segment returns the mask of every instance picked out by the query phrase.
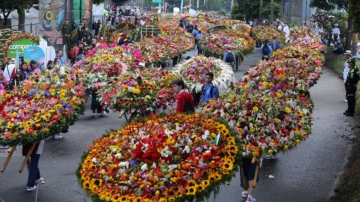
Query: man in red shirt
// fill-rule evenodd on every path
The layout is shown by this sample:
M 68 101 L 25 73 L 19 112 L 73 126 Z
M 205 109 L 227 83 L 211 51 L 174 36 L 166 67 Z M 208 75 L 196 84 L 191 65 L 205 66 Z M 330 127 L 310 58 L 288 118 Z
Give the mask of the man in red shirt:
M 177 102 L 176 112 L 179 113 L 191 113 L 195 112 L 194 103 L 194 101 L 192 95 L 185 89 L 185 85 L 183 81 L 181 80 L 176 80 L 172 83 L 172 87 L 175 92 L 177 95 L 175 98 Z

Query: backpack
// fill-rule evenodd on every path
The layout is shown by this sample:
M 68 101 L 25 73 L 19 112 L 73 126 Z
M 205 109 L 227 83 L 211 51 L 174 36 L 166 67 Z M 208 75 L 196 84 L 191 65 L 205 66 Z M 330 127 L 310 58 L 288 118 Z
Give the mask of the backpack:
M 270 51 L 268 45 L 265 46 L 264 44 L 262 51 L 262 54 L 265 55 L 269 55 L 270 53 Z
M 231 63 L 235 61 L 235 58 L 233 52 L 228 52 L 228 53 L 225 59 L 226 62 Z

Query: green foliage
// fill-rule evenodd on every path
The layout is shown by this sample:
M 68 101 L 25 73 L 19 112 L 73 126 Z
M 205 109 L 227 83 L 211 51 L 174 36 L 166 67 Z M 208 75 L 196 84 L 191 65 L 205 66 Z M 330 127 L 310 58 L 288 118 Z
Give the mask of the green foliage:
M 360 1 L 358 0 L 349 0 L 349 12 L 352 17 L 353 21 L 353 28 L 354 32 L 360 32 Z
M 318 23 L 318 27 L 323 29 L 324 30 L 324 34 L 325 40 L 326 38 L 329 44 L 332 40 L 332 30 L 335 23 L 339 24 L 340 33 L 340 38 L 342 38 L 346 37 L 347 29 L 347 20 L 348 16 L 346 13 L 336 12 L 325 11 L 323 10 L 317 9 L 316 13 L 312 16 L 313 20 Z
M 245 18 L 248 19 L 254 19 L 259 18 L 259 15 L 260 1 L 244 0 L 238 0 L 238 4 L 233 7 L 231 14 L 231 18 L 233 19 L 237 19 L 241 20 Z M 261 13 L 262 19 L 270 19 L 271 9 L 271 1 L 264 1 L 261 9 Z M 274 0 L 274 21 L 276 18 L 280 18 L 280 4 L 281 0 Z
M 222 15 L 227 15 L 227 13 L 224 9 L 220 9 L 217 13 L 217 14 Z
M 105 2 L 105 0 L 92 0 L 92 3 L 98 5 Z
M 313 0 L 310 5 L 312 7 L 316 7 L 324 10 L 329 11 L 336 8 L 341 9 L 343 9 L 348 12 L 349 4 L 349 0 Z

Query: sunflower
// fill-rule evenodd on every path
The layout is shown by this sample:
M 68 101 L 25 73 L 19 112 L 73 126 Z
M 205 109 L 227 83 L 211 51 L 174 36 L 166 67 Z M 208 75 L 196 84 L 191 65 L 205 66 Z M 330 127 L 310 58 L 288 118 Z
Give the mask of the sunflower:
M 128 201 L 127 200 L 127 196 L 121 196 L 119 201 L 124 202 Z
M 90 185 L 91 187 L 90 182 L 90 181 L 85 180 L 82 185 L 83 185 L 83 188 L 90 189 Z
M 186 190 L 186 194 L 189 195 L 195 195 L 197 190 L 196 188 L 197 188 L 196 184 L 195 186 L 188 186 L 188 188 Z
M 201 183 L 202 187 L 205 188 L 208 186 L 209 186 L 210 182 L 209 180 L 203 180 Z M 210 179 L 210 178 L 209 177 L 209 179 Z
M 22 95 L 25 95 L 29 92 L 25 89 L 23 90 L 22 91 Z
M 214 173 L 215 179 L 216 181 L 221 180 L 221 175 L 217 173 Z
M 15 126 L 14 125 L 13 123 L 9 123 L 7 126 L 7 129 L 11 129 Z
M 232 163 L 227 161 L 227 163 L 226 161 L 222 167 L 223 169 L 229 171 L 233 169 L 233 164 Z
M 215 181 L 216 179 L 215 175 L 212 173 L 208 175 L 210 176 L 208 177 L 209 181 Z
M 97 193 L 98 191 L 98 187 L 95 185 L 91 184 L 90 188 L 92 192 L 93 193 Z
M 168 202 L 174 202 L 175 200 L 175 198 L 173 197 L 169 197 L 168 200 Z
M 11 96 L 11 94 L 7 93 L 5 96 L 5 98 L 10 98 Z
M 61 104 L 57 104 L 56 103 L 55 108 L 59 109 L 63 107 L 62 106 Z
M 200 185 L 197 185 L 197 191 L 200 192 L 204 190 L 204 186 L 202 184 L 198 184 Z
M 29 125 L 25 125 L 24 127 L 24 131 L 25 129 L 26 131 L 30 129 L 30 126 Z
M 197 185 L 196 184 L 196 182 L 195 181 L 190 179 L 189 181 L 188 179 L 188 183 L 187 186 L 189 187 Z

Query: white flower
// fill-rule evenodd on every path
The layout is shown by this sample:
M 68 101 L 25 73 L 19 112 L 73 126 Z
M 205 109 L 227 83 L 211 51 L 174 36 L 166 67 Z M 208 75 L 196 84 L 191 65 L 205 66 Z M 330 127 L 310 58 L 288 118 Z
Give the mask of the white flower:
M 94 157 L 93 159 L 92 157 L 92 162 L 95 163 L 97 163 L 97 159 Z
M 202 139 L 207 140 L 207 139 L 210 134 L 210 133 L 207 129 L 202 136 Z
M 182 153 L 187 152 L 185 153 L 190 153 L 190 149 L 189 146 L 185 146 L 184 151 L 183 149 Z
M 120 162 L 119 165 L 121 167 L 125 167 L 127 170 L 129 166 L 129 162 L 125 161 L 124 162 Z
M 174 132 L 173 131 L 168 129 L 167 127 L 164 132 L 165 134 L 169 136 L 170 135 L 174 134 Z
M 170 152 L 168 146 L 166 146 L 166 147 L 162 149 L 161 154 L 162 157 L 170 157 L 168 156 L 172 154 L 172 152 Z
M 120 153 L 118 153 L 114 156 L 118 159 L 121 159 L 122 158 L 122 154 Z
M 171 171 L 179 166 L 176 164 L 172 164 L 168 166 L 168 170 Z
M 148 170 L 148 168 L 147 164 L 145 164 L 141 166 L 141 170 L 143 171 Z

